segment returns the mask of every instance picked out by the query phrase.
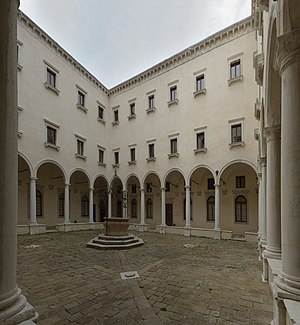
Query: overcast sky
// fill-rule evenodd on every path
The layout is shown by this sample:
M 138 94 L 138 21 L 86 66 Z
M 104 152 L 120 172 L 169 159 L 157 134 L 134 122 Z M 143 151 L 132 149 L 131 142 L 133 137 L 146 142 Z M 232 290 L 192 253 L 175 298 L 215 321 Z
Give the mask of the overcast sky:
M 250 15 L 251 11 L 251 0 L 21 0 L 20 9 L 26 14 L 106 86 L 110 88 L 124 81 L 212 34 Z

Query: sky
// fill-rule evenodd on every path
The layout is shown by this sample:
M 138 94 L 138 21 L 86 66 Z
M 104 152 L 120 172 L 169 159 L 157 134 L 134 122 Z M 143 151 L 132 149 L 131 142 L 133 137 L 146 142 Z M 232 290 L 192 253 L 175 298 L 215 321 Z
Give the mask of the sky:
M 207 37 L 212 34 L 250 15 L 251 11 L 251 0 L 21 0 L 20 9 L 98 79 L 103 84 L 109 89 Z

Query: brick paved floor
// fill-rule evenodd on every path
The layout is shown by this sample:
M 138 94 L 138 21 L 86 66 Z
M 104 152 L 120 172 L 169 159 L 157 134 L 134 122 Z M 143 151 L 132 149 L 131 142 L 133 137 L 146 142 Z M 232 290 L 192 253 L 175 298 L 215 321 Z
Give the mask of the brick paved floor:
M 86 243 L 98 233 L 94 231 L 59 233 L 18 237 L 18 284 L 29 301 L 36 309 L 40 316 L 39 324 L 194 324 L 256 324 L 269 324 L 271 320 L 272 302 L 267 283 L 261 282 L 261 264 L 258 260 L 257 245 L 238 241 L 219 241 L 210 239 L 151 233 L 137 233 L 145 242 L 144 246 L 124 251 L 101 251 L 86 247 Z M 140 279 L 121 280 L 120 272 L 138 271 Z M 190 243 L 193 247 L 184 247 Z

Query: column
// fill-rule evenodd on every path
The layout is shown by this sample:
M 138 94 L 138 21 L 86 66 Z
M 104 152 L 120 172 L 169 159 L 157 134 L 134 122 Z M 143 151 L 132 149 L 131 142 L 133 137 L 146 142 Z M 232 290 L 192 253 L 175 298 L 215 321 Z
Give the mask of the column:
M 1 132 L 0 143 L 1 160 L 0 161 L 0 252 L 0 272 L 1 276 L 0 287 L 0 324 L 4 323 L 15 324 L 25 322 L 30 325 L 36 320 L 37 316 L 32 306 L 28 304 L 17 285 L 16 278 L 17 269 L 16 265 L 17 255 L 17 213 L 18 209 L 17 188 L 17 82 L 17 51 L 16 47 L 17 43 L 17 15 L 18 1 L 14 0 L 2 0 L 0 3 L 0 41 L 2 45 L 0 48 L 0 91 L 2 104 L 0 107 L 0 128 Z
M 165 227 L 166 225 L 166 213 L 165 208 L 166 210 L 165 205 L 165 188 L 162 187 L 161 190 L 161 226 Z
M 89 191 L 89 223 L 94 223 L 93 216 L 93 202 L 94 188 L 90 188 Z
M 281 259 L 281 199 L 280 164 L 280 140 L 280 128 L 277 126 L 273 126 L 265 128 L 267 143 L 267 199 L 266 203 L 267 219 L 267 244 L 264 253 L 264 258 Z
M 128 192 L 127 190 L 123 190 L 122 193 L 123 196 L 122 197 L 123 214 L 123 218 L 127 218 L 128 206 L 128 195 L 127 197 Z
M 280 276 L 280 280 L 276 283 L 282 289 L 295 295 L 298 301 L 300 298 L 300 218 L 300 170 L 299 166 L 300 156 L 300 91 L 300 30 L 285 34 L 279 38 L 279 60 L 281 63 L 280 71 L 282 79 L 282 100 L 281 102 L 282 126 L 281 177 L 281 189 L 282 232 L 282 272 Z
M 214 230 L 219 231 L 220 231 L 220 186 L 219 184 L 215 184 L 215 225 Z
M 192 227 L 191 226 L 190 219 L 191 214 L 190 207 L 190 186 L 185 186 L 186 204 L 185 209 L 186 219 L 186 223 L 185 227 L 188 228 Z
M 69 200 L 69 192 L 70 184 L 65 183 L 67 184 L 65 184 L 64 201 L 64 223 L 66 224 L 70 223 L 69 208 L 70 203 Z
M 267 233 L 266 216 L 266 157 L 262 159 L 261 171 L 261 175 L 260 190 L 261 194 L 260 198 L 261 202 L 260 206 L 261 212 L 261 235 L 260 244 L 265 246 L 266 244 Z
M 140 224 L 143 225 L 145 225 L 145 196 L 144 189 L 141 188 L 140 193 L 141 191 L 141 220 Z
M 33 177 L 31 177 L 30 180 L 30 224 L 35 224 L 37 223 L 36 218 L 36 184 L 37 178 Z
M 112 191 L 109 187 L 108 192 L 108 218 L 111 218 L 112 216 L 112 201 L 111 197 L 112 193 Z
M 258 243 L 260 243 L 261 236 L 262 222 L 261 204 L 261 199 L 262 193 L 261 184 L 262 174 L 260 171 L 258 174 L 258 183 L 257 181 L 259 194 L 258 203 L 258 233 L 257 231 L 258 239 Z

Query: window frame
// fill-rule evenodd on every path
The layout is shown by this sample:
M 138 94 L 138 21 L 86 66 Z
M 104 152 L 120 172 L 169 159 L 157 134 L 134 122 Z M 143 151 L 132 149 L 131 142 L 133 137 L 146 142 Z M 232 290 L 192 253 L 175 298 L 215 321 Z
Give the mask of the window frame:
M 77 98 L 76 107 L 86 113 L 88 112 L 87 103 L 87 94 L 88 94 L 86 90 L 85 90 L 77 84 L 76 83 L 77 93 Z
M 169 91 L 168 97 L 169 99 L 167 103 L 169 107 L 175 104 L 176 106 L 179 102 L 178 95 L 178 84 L 179 80 L 176 80 L 172 82 L 168 83 Z
M 60 127 L 57 123 L 44 119 L 45 125 L 45 139 L 44 146 L 47 148 L 56 149 L 54 150 L 59 151 L 60 147 L 58 144 L 58 130 Z M 54 143 L 48 141 L 48 129 L 51 129 L 55 131 L 55 138 Z
M 244 224 L 248 224 L 248 201 L 246 196 L 241 194 L 240 194 L 236 196 L 234 202 L 235 209 L 234 210 L 234 217 L 235 223 Z M 240 198 L 242 198 L 245 200 L 242 202 L 238 202 L 236 201 Z M 243 208 L 245 208 L 246 215 L 244 217 L 243 212 Z
M 246 178 L 243 174 L 242 176 L 238 176 L 234 177 L 236 178 L 236 189 L 245 189 L 246 187 Z
M 86 138 L 78 134 L 75 134 L 76 143 L 75 156 L 77 158 L 79 158 L 85 160 L 87 159 L 87 156 L 85 154 L 85 148 Z
M 148 157 L 146 159 L 147 162 L 151 162 L 152 160 L 152 162 L 156 161 L 155 152 L 155 143 L 156 139 L 152 139 L 147 141 L 146 141 L 148 148 Z M 153 146 L 153 156 L 152 156 L 150 151 Z
M 58 83 L 59 77 L 58 79 L 59 74 L 59 70 L 56 68 L 54 66 L 44 59 L 43 62 L 44 62 L 45 72 L 45 80 L 44 84 L 45 88 L 51 91 L 57 95 L 58 96 L 60 92 L 58 88 Z M 53 82 L 52 84 L 52 79 L 51 77 L 49 81 L 49 76 L 53 77 Z
M 43 194 L 41 190 L 40 189 L 36 189 L 36 216 L 39 217 L 43 217 Z
M 89 217 L 89 196 L 86 194 L 82 194 L 81 197 L 81 217 Z
M 63 192 L 59 193 L 58 198 L 58 217 L 64 217 L 65 215 L 65 194 L 66 193 Z
M 228 62 L 228 84 L 229 86 L 234 83 L 238 81 L 243 81 L 243 52 L 242 52 L 228 58 L 227 60 Z M 239 73 L 237 75 L 237 66 L 239 67 L 238 69 Z M 234 73 L 231 72 L 234 71 Z
M 229 145 L 230 149 L 234 147 L 241 146 L 243 147 L 245 145 L 244 140 L 244 117 L 240 117 L 242 118 L 238 118 L 227 121 L 229 122 Z M 233 131 L 238 127 L 240 127 L 240 135 L 234 135 Z M 239 136 L 241 141 L 237 141 L 233 140 L 238 136 Z
M 215 222 L 215 196 L 211 195 L 207 198 L 206 203 L 207 207 L 206 212 L 207 213 L 206 220 L 208 222 Z M 209 202 L 210 198 L 211 200 L 213 197 L 213 201 Z M 213 213 L 210 213 L 211 212 Z
M 170 153 L 168 155 L 169 159 L 172 158 L 176 157 L 177 159 L 179 156 L 179 148 L 178 143 L 179 143 L 178 139 L 179 137 L 179 133 L 175 133 L 168 136 L 169 138 L 169 143 Z

